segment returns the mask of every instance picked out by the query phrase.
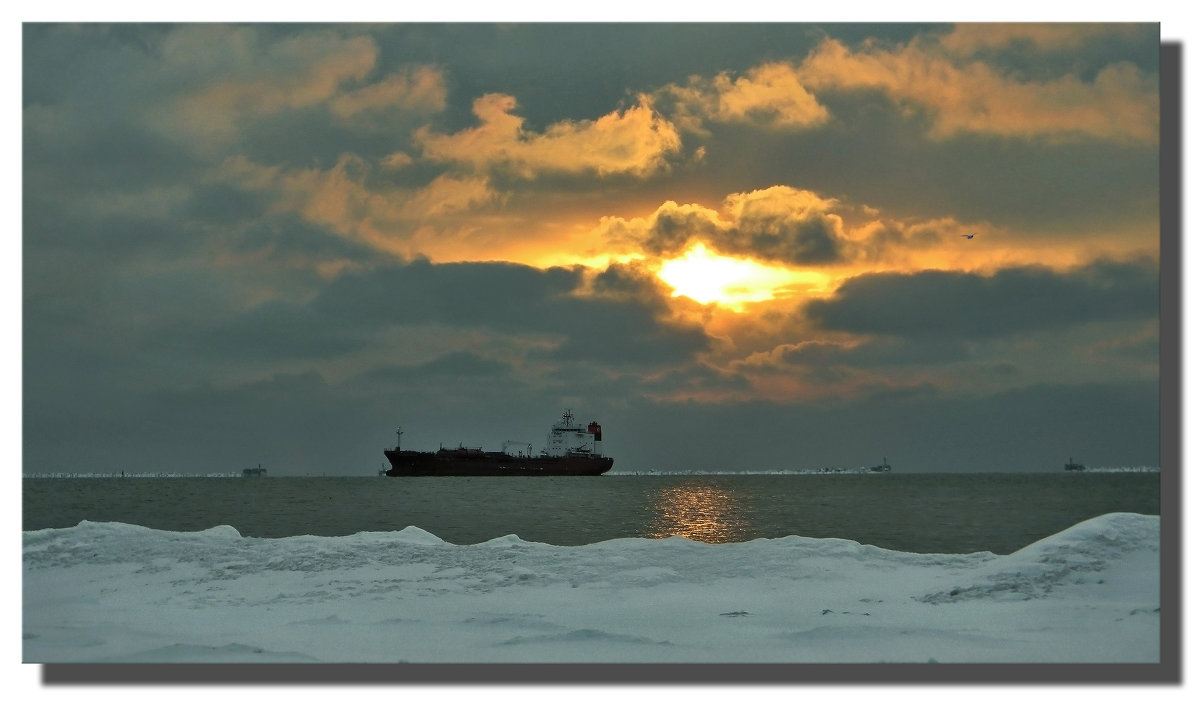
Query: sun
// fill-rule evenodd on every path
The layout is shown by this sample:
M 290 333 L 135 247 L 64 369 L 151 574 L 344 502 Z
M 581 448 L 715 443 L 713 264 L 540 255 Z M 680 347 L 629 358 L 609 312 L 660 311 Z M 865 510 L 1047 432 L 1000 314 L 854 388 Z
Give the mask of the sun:
M 791 290 L 796 284 L 812 279 L 812 275 L 762 264 L 751 260 L 728 257 L 712 253 L 702 244 L 697 244 L 682 256 L 662 263 L 657 275 L 673 289 L 673 295 L 687 297 L 702 304 L 713 303 L 737 310 L 744 304 L 771 300 Z

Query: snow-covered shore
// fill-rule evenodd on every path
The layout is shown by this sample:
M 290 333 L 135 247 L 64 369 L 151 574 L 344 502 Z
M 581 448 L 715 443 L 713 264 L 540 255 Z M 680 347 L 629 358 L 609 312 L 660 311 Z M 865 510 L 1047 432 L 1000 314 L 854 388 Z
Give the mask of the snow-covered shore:
M 1159 517 L 1124 513 L 1096 517 L 1009 555 L 904 554 L 846 540 L 791 537 L 712 545 L 674 538 L 660 540 L 628 538 L 569 548 L 528 542 L 511 535 L 469 546 L 452 545 L 418 528 L 340 537 L 245 538 L 229 526 L 191 533 L 160 531 L 126 524 L 83 522 L 76 527 L 23 532 L 23 662 L 366 662 L 874 663 L 1154 663 L 1159 659 Z

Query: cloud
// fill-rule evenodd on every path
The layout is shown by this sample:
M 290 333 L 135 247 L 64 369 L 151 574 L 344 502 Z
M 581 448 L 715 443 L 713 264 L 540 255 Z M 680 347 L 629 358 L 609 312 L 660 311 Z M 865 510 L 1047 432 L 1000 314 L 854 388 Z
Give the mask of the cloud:
M 682 255 L 700 242 L 709 249 L 728 256 L 747 257 L 790 265 L 820 266 L 857 262 L 899 262 L 928 256 L 928 252 L 949 240 L 957 241 L 965 225 L 950 217 L 909 221 L 880 217 L 878 211 L 867 206 L 847 204 L 806 189 L 778 185 L 758 190 L 728 194 L 719 210 L 699 204 L 683 204 L 667 200 L 646 218 L 604 217 L 593 231 L 596 237 L 626 248 L 633 246 L 653 256 L 669 259 Z
M 27 467 L 69 469 L 82 452 L 106 467 L 241 467 L 267 446 L 290 454 L 279 466 L 300 471 L 373 471 L 399 403 L 419 410 L 434 429 L 464 418 L 504 418 L 520 428 L 559 406 L 610 407 L 598 413 L 623 425 L 621 462 L 786 464 L 795 454 L 749 457 L 796 427 L 834 463 L 867 432 L 930 459 L 929 414 L 939 414 L 938 433 L 958 432 L 961 412 L 978 413 L 980 395 L 1047 381 L 1137 383 L 1139 405 L 1098 392 L 1067 406 L 1068 387 L 1030 395 L 1004 419 L 1041 418 L 1054 438 L 1036 448 L 1118 446 L 1118 433 L 1097 431 L 1097 419 L 1134 428 L 1137 448 L 1157 449 L 1157 278 L 1152 264 L 1109 262 L 1056 271 L 1010 263 L 1062 264 L 1156 248 L 1157 222 L 1157 27 L 1046 26 L 828 26 L 842 41 L 821 42 L 817 26 L 519 27 L 409 25 L 32 25 L 22 27 L 23 339 Z M 655 268 L 699 243 L 724 256 L 768 261 L 814 275 L 773 301 L 736 312 L 672 297 Z M 642 255 L 646 258 L 600 269 L 406 261 L 422 252 L 437 260 L 522 258 L 542 265 Z M 1023 440 L 1016 432 L 987 447 L 963 434 L 950 469 Z M 665 420 L 681 425 L 664 435 L 638 433 Z M 860 404 L 893 388 L 910 396 Z M 596 37 L 611 62 L 595 65 Z M 956 234 L 982 232 L 967 248 Z M 754 441 L 729 445 L 729 431 Z M 801 308 L 801 298 L 832 297 Z
M 27 109 L 40 117 L 36 123 L 59 137 L 71 134 L 87 138 L 98 130 L 116 130 L 126 126 L 149 132 L 202 158 L 210 151 L 246 141 L 261 142 L 255 128 L 268 124 L 274 130 L 295 131 L 297 116 L 315 112 L 321 117 L 304 125 L 309 143 L 331 122 L 353 131 L 384 128 L 394 129 L 414 118 L 426 118 L 446 108 L 446 89 L 443 74 L 435 67 L 418 63 L 393 69 L 379 65 L 380 51 L 374 37 L 348 30 L 212 24 L 185 24 L 145 29 L 139 34 L 102 25 L 73 28 L 55 25 L 28 30 L 38 47 L 30 56 L 37 98 Z M 58 65 L 66 54 L 49 50 L 69 42 L 77 45 L 69 76 Z M 272 134 L 274 141 L 286 141 L 287 135 Z
M 362 235 L 364 226 L 381 219 L 399 219 L 399 205 L 385 195 L 366 186 L 370 165 L 362 158 L 345 153 L 333 167 L 327 170 L 312 168 L 287 171 L 280 169 L 271 171 L 276 177 L 273 184 L 279 199 L 276 207 L 283 212 L 297 212 L 312 222 L 323 225 L 343 234 L 356 233 Z
M 951 218 L 940 218 L 935 220 L 909 223 L 891 220 L 877 219 L 862 225 L 855 232 L 855 237 L 870 257 L 880 257 L 884 251 L 901 248 L 918 250 L 936 246 L 944 242 L 947 237 L 956 237 L 961 235 L 964 228 L 962 224 Z
M 879 90 L 901 106 L 927 111 L 932 121 L 931 138 L 944 139 L 964 133 L 994 134 L 1012 137 L 1084 137 L 1121 142 L 1154 142 L 1158 135 L 1158 79 L 1123 61 L 1103 67 L 1090 82 L 1072 73 L 1042 81 L 1022 80 L 1004 74 L 982 61 L 961 62 L 916 40 L 897 49 L 868 45 L 854 51 L 835 39 L 826 39 L 795 68 L 800 81 L 819 95 L 824 91 Z
M 855 49 L 836 39 L 826 37 L 801 61 L 770 61 L 756 65 L 739 76 L 724 71 L 712 77 L 692 76 L 685 85 L 669 84 L 653 95 L 683 129 L 707 136 L 706 123 L 751 124 L 770 130 L 810 130 L 857 117 L 847 112 L 835 113 L 824 100 L 831 92 L 881 92 L 908 114 L 925 113 L 931 122 L 928 136 L 939 141 L 971 133 L 1023 138 L 1096 139 L 1124 143 L 1153 143 L 1158 137 L 1158 78 L 1127 61 L 1108 62 L 1096 68 L 1086 80 L 1079 66 L 1063 65 L 1059 74 L 1031 78 L 976 57 L 979 52 L 1016 46 L 1043 52 L 1069 52 L 1114 37 L 1137 38 L 1145 28 L 1137 25 L 961 24 L 945 35 L 920 34 L 900 45 L 867 41 Z
M 498 378 L 508 381 L 515 370 L 509 362 L 479 355 L 469 351 L 455 351 L 426 362 L 409 365 L 391 365 L 373 369 L 364 375 L 364 379 L 375 381 L 393 381 L 410 382 L 427 380 L 432 376 L 447 378 Z
M 602 236 L 616 242 L 634 243 L 653 255 L 669 258 L 681 254 L 696 243 L 703 243 L 722 254 L 747 256 L 794 264 L 824 264 L 838 261 L 845 257 L 848 245 L 841 217 L 827 211 L 838 205 L 836 200 L 823 198 L 810 191 L 784 186 L 774 186 L 750 192 L 733 194 L 725 199 L 723 213 L 695 204 L 679 204 L 673 201 L 664 202 L 650 217 L 628 219 L 613 217 L 603 219 L 597 229 Z
M 403 265 L 387 265 L 360 271 L 347 271 L 327 285 L 309 301 L 269 301 L 251 309 L 224 324 L 208 330 L 201 343 L 212 352 L 233 356 L 275 356 L 281 359 L 329 358 L 365 350 L 399 327 L 436 325 L 450 329 L 486 331 L 490 334 L 535 336 L 552 342 L 542 361 L 587 360 L 620 367 L 671 364 L 685 361 L 708 348 L 711 342 L 700 326 L 670 318 L 662 290 L 633 286 L 617 287 L 633 293 L 622 296 L 592 296 L 584 293 L 584 270 L 556 268 L 546 270 L 506 263 L 470 263 L 434 264 L 421 260 Z
M 1080 346 L 1078 351 L 1081 357 L 1092 364 L 1101 364 L 1114 361 L 1130 363 L 1145 370 L 1153 377 L 1157 377 L 1159 372 L 1160 344 L 1159 322 L 1156 320 L 1127 334 Z
M 952 31 L 938 38 L 938 42 L 944 48 L 958 55 L 970 55 L 981 50 L 1013 46 L 1030 46 L 1041 52 L 1077 51 L 1084 45 L 1099 39 L 1114 37 L 1135 37 L 1144 29 L 1135 24 L 1109 23 L 960 23 L 955 25 Z
M 655 255 L 669 257 L 681 254 L 692 244 L 698 241 L 710 242 L 720 237 L 724 230 L 731 226 L 715 210 L 696 204 L 679 204 L 674 201 L 666 201 L 647 218 L 627 218 L 616 216 L 602 217 L 596 234 L 612 242 L 638 246 Z
M 736 224 L 736 228 L 726 231 L 726 238 L 718 244 L 730 251 L 756 255 L 779 261 L 801 264 L 831 263 L 843 258 L 844 227 L 841 217 L 828 212 L 837 204 L 837 200 L 821 198 L 813 192 L 784 186 L 774 187 L 728 196 L 724 205 Z
M 518 102 L 512 96 L 492 93 L 475 100 L 473 111 L 481 124 L 454 134 L 442 134 L 425 127 L 415 133 L 414 140 L 428 160 L 457 163 L 479 171 L 494 169 L 508 170 L 528 180 L 544 172 L 575 173 L 591 172 L 601 176 L 620 174 L 646 176 L 667 168 L 669 158 L 681 150 L 681 140 L 674 126 L 654 111 L 647 97 L 642 97 L 637 106 L 607 114 L 596 120 L 565 121 L 552 124 L 541 134 L 524 129 L 524 119 L 514 114 Z
M 438 176 L 427 186 L 417 191 L 405 202 L 402 213 L 410 218 L 419 219 L 472 210 L 478 207 L 495 202 L 502 197 L 491 186 L 488 178 L 476 176 L 459 177 L 443 174 Z
M 447 92 L 441 72 L 433 67 L 419 66 L 389 75 L 377 82 L 333 97 L 330 103 L 330 111 L 343 120 L 360 117 L 371 112 L 385 114 L 395 110 L 418 113 L 437 113 L 445 109 Z
M 376 165 L 357 155 L 346 153 L 327 169 L 318 167 L 294 168 L 260 165 L 242 156 L 229 157 L 212 178 L 216 181 L 269 200 L 268 211 L 276 216 L 294 214 L 319 227 L 384 252 L 403 254 L 409 251 L 412 237 L 419 225 L 486 208 L 503 200 L 503 195 L 493 188 L 488 178 L 482 176 L 439 174 L 426 184 L 411 186 L 392 185 L 382 174 L 406 165 L 391 154 Z
M 963 361 L 969 358 L 967 346 L 960 341 L 912 340 L 896 338 L 875 338 L 845 341 L 817 339 L 794 343 L 783 343 L 764 353 L 756 353 L 734 364 L 737 369 L 750 370 L 755 368 L 768 370 L 796 368 L 823 370 L 855 368 L 868 368 L 941 365 Z
M 827 329 L 861 334 L 895 336 L 911 339 L 984 340 L 1101 321 L 1155 318 L 1158 312 L 1158 280 L 1156 268 L 1146 263 L 1099 262 L 1063 273 L 1033 266 L 1002 269 L 990 276 L 965 272 L 932 270 L 911 274 L 873 273 L 856 276 L 843 283 L 831 299 L 808 302 L 804 313 L 814 322 Z
M 755 392 L 749 398 L 771 399 L 781 403 L 824 400 L 840 403 L 877 397 L 882 394 L 930 393 L 955 386 L 948 366 L 962 363 L 970 358 L 966 345 L 956 341 L 914 341 L 891 338 L 842 337 L 816 337 L 798 342 L 779 344 L 768 350 L 754 353 L 730 363 L 729 369 L 746 378 Z
M 761 400 L 766 398 L 755 389 L 751 380 L 737 370 L 729 371 L 708 364 L 699 363 L 669 369 L 652 377 L 641 380 L 637 388 L 647 398 L 661 403 L 670 402 L 685 402 L 702 406 L 720 407 L 750 400 Z
M 422 63 L 383 66 L 375 38 L 351 26 L 319 28 L 277 25 L 254 26 L 211 24 L 113 26 L 51 24 L 25 27 L 25 139 L 33 179 L 109 193 L 143 181 L 159 186 L 165 181 L 193 184 L 198 171 L 219 163 L 235 152 L 267 164 L 330 164 L 344 151 L 373 156 L 383 148 L 395 152 L 406 147 L 410 131 L 446 109 L 446 84 L 441 70 Z
M 669 287 L 652 271 L 637 261 L 623 263 L 613 263 L 590 278 L 588 294 L 600 298 L 639 302 L 650 309 L 665 312 L 667 299 L 670 295 Z
M 181 129 L 198 136 L 226 140 L 235 136 L 245 123 L 284 111 L 323 105 L 338 97 L 343 85 L 364 81 L 375 66 L 379 51 L 372 38 L 364 36 L 346 38 L 332 31 L 308 32 L 273 40 L 253 28 L 222 25 L 186 25 L 166 37 L 162 49 L 163 76 L 181 75 L 188 79 L 183 92 L 159 119 L 161 130 L 170 131 Z
M 675 101 L 681 124 L 694 131 L 702 131 L 703 120 L 725 123 L 750 123 L 778 129 L 801 129 L 819 126 L 829 121 L 829 112 L 800 81 L 799 77 L 788 63 L 774 62 L 753 67 L 743 75 L 735 77 L 729 72 L 723 72 L 710 79 L 692 76 L 686 86 L 671 85 L 663 89 L 660 96 Z
M 394 152 L 383 157 L 380 161 L 381 166 L 387 169 L 396 170 L 400 170 L 410 166 L 416 162 L 411 156 L 404 152 Z

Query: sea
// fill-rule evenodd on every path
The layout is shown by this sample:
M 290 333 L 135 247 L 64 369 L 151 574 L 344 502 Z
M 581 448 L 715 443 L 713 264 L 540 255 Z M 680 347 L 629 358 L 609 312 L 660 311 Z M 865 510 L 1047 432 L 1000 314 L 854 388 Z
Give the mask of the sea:
M 1159 472 L 1065 472 L 1061 473 L 933 474 L 905 473 L 811 474 L 610 475 L 595 477 L 515 477 L 399 478 L 351 476 L 264 477 L 26 477 L 23 481 L 23 530 L 75 527 L 82 521 L 126 523 L 161 530 L 190 532 L 230 525 L 245 537 L 345 536 L 363 532 L 392 532 L 415 526 L 453 544 L 468 545 L 514 535 L 525 541 L 572 547 L 625 537 L 660 538 L 676 536 L 707 543 L 729 543 L 785 537 L 838 538 L 910 553 L 957 554 L 985 551 L 1006 555 L 1086 520 L 1113 512 L 1160 514 Z

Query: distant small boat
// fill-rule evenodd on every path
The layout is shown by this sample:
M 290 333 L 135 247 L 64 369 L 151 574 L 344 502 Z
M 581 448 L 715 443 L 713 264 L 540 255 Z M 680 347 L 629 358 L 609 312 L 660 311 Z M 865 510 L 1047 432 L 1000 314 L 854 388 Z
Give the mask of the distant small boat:
M 869 471 L 872 472 L 891 472 L 891 465 L 887 461 L 886 456 L 885 456 L 881 465 L 870 466 Z
M 1073 458 L 1069 458 L 1068 462 L 1064 466 L 1064 471 L 1083 471 L 1086 469 L 1084 465 L 1080 463 L 1074 463 Z
M 267 470 L 260 465 L 253 468 L 246 468 L 242 470 L 242 477 L 260 477 L 266 474 Z

